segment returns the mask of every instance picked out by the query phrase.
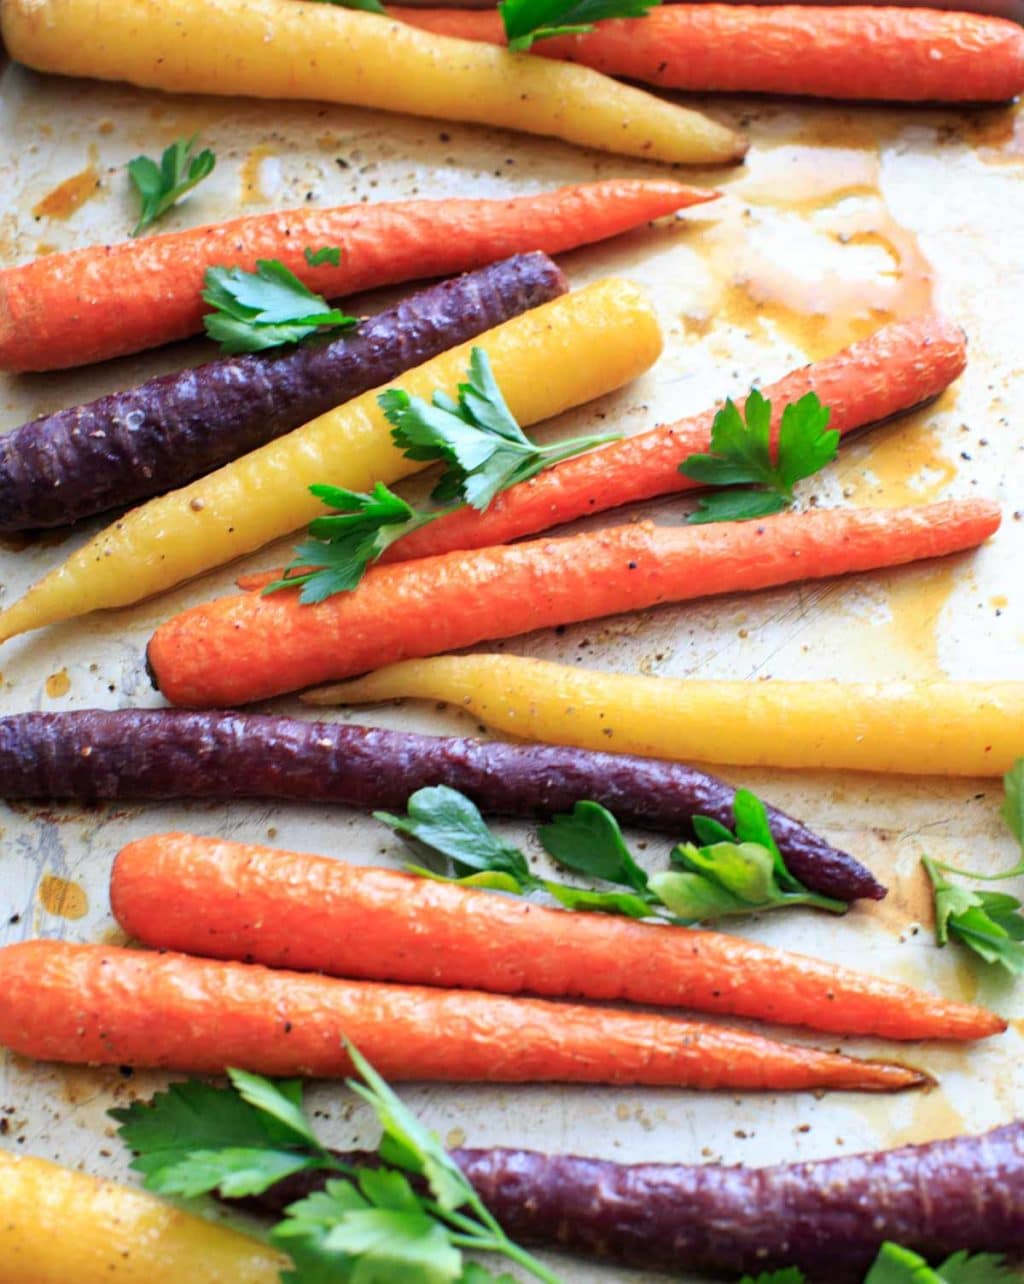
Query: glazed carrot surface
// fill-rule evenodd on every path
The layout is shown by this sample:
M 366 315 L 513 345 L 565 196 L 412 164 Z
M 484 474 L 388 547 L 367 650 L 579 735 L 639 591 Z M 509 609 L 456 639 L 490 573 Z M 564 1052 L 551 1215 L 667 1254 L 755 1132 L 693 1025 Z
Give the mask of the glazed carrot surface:
M 207 306 L 200 296 L 207 267 L 230 264 L 253 270 L 258 259 L 278 258 L 316 292 L 332 298 L 399 282 L 455 273 L 484 265 L 515 252 L 538 249 L 557 253 L 614 235 L 714 197 L 715 193 L 667 180 L 622 180 L 586 184 L 503 200 L 483 199 L 417 200 L 267 213 L 107 246 L 97 246 L 49 256 L 0 271 L 0 370 L 39 371 L 98 361 L 177 340 L 200 331 Z M 306 246 L 336 245 L 341 251 L 338 264 L 308 265 L 303 254 Z
M 368 703 L 407 697 L 452 702 L 495 730 L 527 740 L 558 741 L 583 748 L 681 761 L 807 769 L 838 769 L 939 776 L 1002 776 L 1020 755 L 1024 708 L 1024 681 L 942 681 L 859 683 L 690 679 L 605 672 L 514 655 L 474 654 L 405 661 L 348 682 L 309 693 L 302 698 L 312 704 Z
M 922 1085 L 928 1077 L 912 1069 L 774 1041 L 741 1031 L 661 1016 L 460 991 L 339 980 L 251 965 L 37 939 L 0 949 L 0 1045 L 33 1059 L 216 1072 L 233 1067 L 279 1076 L 335 1077 L 353 1072 L 343 1041 L 350 1040 L 387 1079 L 488 1082 L 577 1082 L 779 1091 L 824 1088 L 888 1092 Z
M 300 605 L 296 591 L 264 596 L 254 592 L 223 598 L 185 611 L 156 629 L 147 651 L 152 680 L 172 703 L 198 706 L 227 705 L 265 698 L 334 678 L 351 676 L 398 660 L 448 651 L 486 640 L 712 594 L 741 591 L 900 564 L 978 546 L 999 527 L 999 507 L 980 499 L 903 509 L 827 510 L 780 514 L 763 520 L 696 527 L 656 528 L 648 522 L 568 537 L 454 553 L 370 569 L 358 588 L 314 606 Z
M 129 844 L 117 855 L 110 884 L 114 916 L 129 935 L 157 948 L 353 978 L 598 1000 L 621 1000 L 746 1017 L 843 1034 L 875 1035 L 897 1039 L 973 1039 L 1000 1032 L 1007 1023 L 983 1009 L 949 1001 L 898 983 L 720 933 L 649 925 L 615 917 L 570 913 L 471 888 L 430 881 L 392 870 L 354 866 L 334 859 L 179 833 L 152 836 Z
M 468 507 L 416 531 L 392 546 L 382 561 L 406 560 L 452 550 L 504 543 L 592 513 L 666 494 L 695 489 L 699 484 L 678 471 L 680 463 L 693 454 L 708 451 L 715 409 L 699 415 L 654 428 L 558 465 L 498 495 L 484 513 Z M 813 391 L 830 410 L 829 427 L 843 434 L 882 421 L 936 397 L 963 372 L 966 364 L 966 342 L 961 328 L 936 313 L 891 325 L 831 357 L 793 372 L 761 390 L 773 406 L 773 429 L 777 431 L 783 408 Z
M 153 499 L 131 511 L 82 546 L 0 614 L 0 639 L 95 610 L 128 605 L 258 548 L 306 524 L 324 510 L 308 487 L 325 481 L 356 491 L 368 491 L 376 481 L 392 482 L 424 468 L 397 448 L 378 400 L 380 389 L 369 391 L 181 489 Z M 485 349 L 507 403 L 520 424 L 527 426 L 618 388 L 646 370 L 662 351 L 659 322 L 646 296 L 628 281 L 610 277 L 531 310 L 406 372 L 391 384 L 427 400 L 438 390 L 453 395 L 466 374 L 474 345 Z
M 716 4 L 686 3 L 658 7 L 644 18 L 603 21 L 593 33 L 541 40 L 532 47 L 535 54 L 582 63 L 604 72 L 668 89 L 769 93 L 843 99 L 871 99 L 887 101 L 1006 101 L 1024 91 L 1024 32 L 1012 21 L 975 14 L 899 7 Z M 504 27 L 496 11 L 390 8 L 389 13 L 416 27 L 440 34 L 504 45 Z

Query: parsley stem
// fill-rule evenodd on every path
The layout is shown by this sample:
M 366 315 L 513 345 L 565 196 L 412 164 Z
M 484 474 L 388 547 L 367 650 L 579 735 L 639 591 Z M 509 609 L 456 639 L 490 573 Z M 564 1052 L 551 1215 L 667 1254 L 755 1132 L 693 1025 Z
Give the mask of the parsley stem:
M 549 446 L 538 448 L 538 453 L 543 456 L 545 468 L 563 460 L 621 439 L 621 434 L 605 434 L 574 438 L 563 442 L 555 443 Z

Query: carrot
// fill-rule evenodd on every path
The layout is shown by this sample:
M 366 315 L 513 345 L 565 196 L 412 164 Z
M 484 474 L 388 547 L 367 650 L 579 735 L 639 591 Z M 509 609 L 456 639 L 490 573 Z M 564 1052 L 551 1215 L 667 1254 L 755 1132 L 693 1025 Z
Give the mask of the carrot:
M 951 776 L 1002 776 L 1021 754 L 1021 729 L 1024 724 L 1024 681 L 842 683 L 814 681 L 714 681 L 608 673 L 512 655 L 474 654 L 404 662 L 302 697 L 311 704 L 365 703 L 407 697 L 453 702 L 493 729 L 524 739 L 675 761 Z
M 271 99 L 327 101 L 382 111 L 478 123 L 548 136 L 609 152 L 672 163 L 727 163 L 743 157 L 746 142 L 729 128 L 697 112 L 607 79 L 590 70 L 421 32 L 380 15 L 296 0 L 134 0 L 130 5 L 98 3 L 94 0 L 5 0 L 0 10 L 0 34 L 11 57 L 39 71 L 120 81 L 172 93 L 234 95 Z
M 165 1284 L 277 1284 L 291 1264 L 285 1256 L 256 1239 L 183 1211 L 140 1190 L 73 1171 L 37 1157 L 0 1151 L 0 1278 L 7 1284 Z
M 393 545 L 382 561 L 407 560 L 453 550 L 503 543 L 616 506 L 697 488 L 699 484 L 679 472 L 679 464 L 692 454 L 709 451 L 714 409 L 697 416 L 663 425 L 560 464 L 498 495 L 485 512 L 467 507 L 420 529 Z M 773 406 L 773 430 L 777 432 L 783 408 L 812 390 L 831 411 L 829 427 L 845 434 L 886 420 L 936 397 L 965 370 L 967 345 L 961 328 L 937 314 L 928 314 L 908 322 L 892 324 L 830 358 L 795 371 L 762 390 Z M 239 582 L 243 588 L 261 586 L 279 573 Z
M 1024 91 L 1024 33 L 1013 21 L 981 15 L 895 7 L 698 4 L 662 6 L 644 18 L 601 22 L 592 34 L 540 40 L 530 52 L 581 63 L 606 73 L 673 90 L 771 93 L 831 98 L 901 101 L 1005 101 Z M 390 8 L 391 15 L 429 32 L 504 45 L 504 29 L 498 13 Z
M 337 980 L 251 965 L 37 939 L 0 949 L 0 1043 L 23 1056 L 75 1063 L 127 1065 L 209 1073 L 235 1067 L 271 1075 L 342 1076 L 354 1071 L 343 1045 L 348 1038 L 387 1079 L 504 1082 L 554 1081 L 779 1091 L 825 1088 L 889 1091 L 924 1085 L 928 1076 L 907 1067 L 872 1062 L 773 1041 L 741 1031 L 660 1016 L 466 992 Z
M 665 180 L 610 180 L 514 198 L 422 200 L 267 213 L 108 246 L 96 246 L 55 255 L 0 271 L 0 368 L 13 371 L 42 371 L 107 359 L 180 339 L 200 331 L 207 306 L 200 298 L 206 268 L 228 263 L 252 270 L 259 259 L 277 258 L 317 292 L 332 298 L 418 278 L 447 275 L 482 266 L 516 252 L 539 249 L 553 254 L 615 235 L 718 195 Z M 303 249 L 323 245 L 340 247 L 339 263 L 309 266 Z
M 158 948 L 354 978 L 565 997 L 683 1007 L 840 1033 L 903 1039 L 975 1039 L 1004 1030 L 1007 1023 L 984 1009 L 947 1001 L 904 985 L 722 933 L 665 927 L 546 908 L 481 890 L 425 880 L 393 870 L 353 866 L 338 860 L 186 834 L 162 834 L 130 843 L 118 853 L 110 880 L 114 917 L 131 936 Z
M 129 513 L 86 543 L 0 614 L 0 639 L 94 610 L 131 604 L 255 549 L 306 524 L 323 509 L 308 487 L 325 479 L 350 490 L 368 490 L 377 480 L 391 483 L 425 466 L 408 458 L 393 442 L 389 425 L 377 400 L 379 389 L 364 394 L 177 491 L 155 498 Z M 629 282 L 609 278 L 533 309 L 404 373 L 396 382 L 411 395 L 429 398 L 439 388 L 455 395 L 476 344 L 485 349 L 510 408 L 520 423 L 528 426 L 627 383 L 649 367 L 659 355 L 662 341 L 657 319 L 645 295 Z
M 999 528 L 998 506 L 978 499 L 905 509 L 825 510 L 782 514 L 762 520 L 697 527 L 659 528 L 643 523 L 561 538 L 447 554 L 371 569 L 357 589 L 314 606 L 300 605 L 296 591 L 266 597 L 248 592 L 191 608 L 158 627 L 149 644 L 148 658 L 153 681 L 172 703 L 214 707 L 265 698 L 333 678 L 347 677 L 402 659 L 454 650 L 484 640 L 713 594 L 742 591 L 899 564 L 973 548 Z

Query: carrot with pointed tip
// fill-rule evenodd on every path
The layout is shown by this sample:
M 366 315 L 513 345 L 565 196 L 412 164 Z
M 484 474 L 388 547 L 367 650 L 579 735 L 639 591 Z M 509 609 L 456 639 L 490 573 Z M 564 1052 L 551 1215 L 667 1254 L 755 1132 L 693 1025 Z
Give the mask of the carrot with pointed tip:
M 370 569 L 357 589 L 314 605 L 301 605 L 296 591 L 264 596 L 250 592 L 219 599 L 178 614 L 155 631 L 147 651 L 152 680 L 172 703 L 199 706 L 229 706 L 364 672 L 402 659 L 443 653 L 486 640 L 720 593 L 744 591 L 911 562 L 968 549 L 981 543 L 1000 526 L 999 506 L 976 499 L 906 509 L 824 510 L 782 514 L 756 521 L 667 529 L 643 523 L 566 537 L 466 551 Z
M 739 1030 L 654 1015 L 460 991 L 348 981 L 252 965 L 49 940 L 36 940 L 0 948 L 0 1044 L 23 1056 L 81 1064 L 114 1064 L 215 1074 L 232 1066 L 274 1076 L 336 1077 L 353 1073 L 344 1042 L 349 1040 L 389 1079 L 465 1082 L 576 1082 L 778 1091 L 827 1089 L 894 1091 L 926 1085 L 929 1076 L 910 1068 L 780 1043 Z
M 471 888 L 427 880 L 388 869 L 353 866 L 340 860 L 173 832 L 144 838 L 121 848 L 111 874 L 111 902 L 116 919 L 131 936 L 157 948 L 353 978 L 536 995 L 683 1007 L 852 1035 L 871 1035 L 897 1039 L 978 1039 L 1005 1030 L 1006 1022 L 984 1009 L 945 1000 L 905 985 L 718 932 L 657 926 L 613 917 L 570 913 Z
M 588 34 L 539 40 L 531 48 L 533 54 L 580 63 L 605 73 L 667 89 L 694 91 L 750 92 L 860 100 L 974 102 L 1011 100 L 1024 90 L 1024 33 L 1016 23 L 998 17 L 895 7 L 691 3 L 659 7 L 643 18 L 604 21 Z M 498 12 L 390 8 L 388 13 L 413 26 L 437 34 L 504 45 L 504 28 Z
M 96 246 L 51 256 L 0 271 L 0 370 L 41 371 L 108 359 L 187 337 L 202 330 L 204 274 L 209 267 L 228 263 L 252 271 L 260 259 L 277 258 L 317 293 L 335 298 L 386 285 L 467 271 L 523 251 L 561 252 L 610 237 L 671 213 L 715 198 L 719 194 L 668 180 L 620 180 L 596 182 L 515 198 L 419 200 L 266 213 L 107 246 Z M 338 263 L 307 264 L 305 247 L 338 246 Z
M 381 561 L 403 561 L 455 550 L 502 544 L 603 510 L 701 486 L 679 471 L 679 464 L 691 455 L 710 451 L 714 409 L 625 439 L 557 465 L 499 494 L 485 511 L 465 507 L 418 530 L 391 545 Z M 877 424 L 934 399 L 962 373 L 966 365 L 966 338 L 958 325 L 934 312 L 906 322 L 893 323 L 827 359 L 794 371 L 761 391 L 772 404 L 773 433 L 777 434 L 784 408 L 812 391 L 830 411 L 829 427 L 844 435 Z M 237 583 L 244 589 L 260 588 L 280 577 L 280 571 L 242 576 Z

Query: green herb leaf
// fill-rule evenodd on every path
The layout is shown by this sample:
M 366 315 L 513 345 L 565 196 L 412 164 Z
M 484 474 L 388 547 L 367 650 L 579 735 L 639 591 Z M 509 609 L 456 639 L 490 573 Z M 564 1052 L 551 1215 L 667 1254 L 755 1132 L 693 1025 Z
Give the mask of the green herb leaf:
M 195 155 L 192 150 L 199 135 L 193 135 L 192 139 L 178 139 L 163 152 L 159 165 L 148 156 L 138 156 L 127 164 L 129 178 L 139 195 L 141 203 L 139 219 L 132 233 L 135 237 L 156 221 L 201 181 L 211 173 L 216 164 L 214 153 L 207 148 Z
M 1001 816 L 1023 850 L 1024 848 L 1024 758 L 1019 758 L 1004 777 L 1004 790 L 1005 796 Z M 1013 872 L 1024 872 L 1024 860 Z M 1003 877 L 1013 876 L 1008 874 Z
M 447 786 L 434 786 L 419 790 L 410 797 L 405 818 L 381 811 L 373 815 L 416 848 L 450 861 L 460 878 L 480 872 L 501 874 L 510 877 L 520 890 L 539 886 L 522 852 L 494 835 L 472 801 L 458 791 Z
M 359 583 L 370 564 L 378 560 L 394 542 L 440 516 L 441 512 L 420 513 L 382 483 L 378 482 L 371 493 L 359 493 L 325 485 L 312 485 L 309 491 L 335 511 L 332 515 L 315 519 L 308 528 L 311 539 L 297 546 L 293 560 L 286 569 L 284 577 L 263 588 L 263 595 L 301 587 L 300 600 L 303 604 L 315 604 L 336 593 L 353 590 Z
M 421 461 L 442 461 L 446 467 L 431 496 L 437 503 L 457 500 L 483 511 L 502 490 L 529 478 L 554 463 L 617 438 L 607 435 L 583 437 L 549 446 L 539 446 L 526 436 L 512 415 L 497 384 L 485 349 L 473 348 L 467 382 L 459 385 L 457 401 L 442 393 L 435 393 L 430 404 L 399 389 L 388 389 L 378 397 L 378 403 L 392 426 L 392 437 L 408 458 Z
M 945 946 L 951 935 L 970 948 L 988 963 L 997 963 L 1013 974 L 1024 974 L 1024 923 L 1020 900 L 1002 893 L 970 890 L 949 881 L 943 874 L 943 866 L 926 856 L 921 859 L 933 885 L 937 942 Z
M 912 1251 L 887 1242 L 882 1248 L 877 1259 L 865 1279 L 865 1284 L 945 1284 L 941 1277 L 932 1269 L 924 1259 Z
M 762 1273 L 755 1277 L 745 1275 L 739 1284 L 805 1284 L 805 1275 L 797 1268 L 791 1267 L 780 1270 Z
M 777 513 L 792 504 L 794 483 L 817 472 L 836 457 L 840 433 L 826 430 L 830 414 L 814 393 L 808 393 L 797 402 L 786 405 L 781 418 L 777 451 L 773 460 L 771 446 L 771 405 L 756 388 L 747 396 L 743 416 L 730 399 L 716 415 L 711 433 L 711 452 L 692 455 L 680 465 L 680 472 L 705 485 L 722 487 L 753 485 L 756 489 L 738 494 L 717 494 L 703 497 L 688 521 L 692 524 L 729 520 L 748 520 Z
M 304 256 L 307 264 L 312 267 L 319 266 L 327 263 L 336 267 L 340 265 L 341 251 L 340 247 L 334 246 L 324 246 L 317 250 L 308 247 L 304 248 Z
M 232 1069 L 227 1074 L 242 1100 L 263 1114 L 275 1120 L 289 1135 L 293 1143 L 318 1147 L 319 1143 L 302 1110 L 303 1088 L 301 1080 L 282 1080 L 275 1082 L 247 1071 Z
M 379 14 L 386 15 L 386 10 L 380 0 L 311 0 L 315 3 L 324 3 L 340 7 Z
M 535 41 L 559 35 L 592 32 L 594 22 L 612 18 L 643 17 L 661 0 L 503 0 L 499 6 L 509 47 L 512 51 L 524 51 L 529 49 Z
M 944 1284 L 1022 1284 L 1024 1274 L 1005 1265 L 1005 1259 L 1000 1256 L 984 1253 L 971 1256 L 964 1250 L 953 1255 L 938 1267 L 938 1273 Z
M 328 306 L 325 300 L 311 291 L 283 264 L 276 260 L 258 260 L 255 273 L 236 267 L 211 267 L 206 270 L 202 298 L 215 309 L 203 317 L 206 333 L 229 353 L 252 352 L 296 342 L 325 328 L 350 328 L 358 324 L 358 319 Z
M 227 1198 L 241 1198 L 261 1194 L 278 1181 L 301 1171 L 319 1168 L 321 1164 L 319 1158 L 288 1151 L 240 1149 L 196 1150 L 176 1164 L 161 1168 L 146 1184 L 154 1192 L 170 1196 L 193 1198 L 216 1191 Z
M 640 920 L 657 916 L 657 907 L 649 900 L 634 893 L 610 891 L 606 892 L 578 888 L 554 882 L 544 882 L 544 889 L 558 901 L 564 908 L 575 911 L 617 914 Z
M 539 829 L 538 836 L 545 850 L 561 864 L 583 875 L 628 887 L 640 892 L 647 891 L 648 881 L 645 871 L 635 862 L 626 845 L 617 821 L 610 811 L 594 801 L 578 801 L 571 814 L 556 815 L 551 822 Z

